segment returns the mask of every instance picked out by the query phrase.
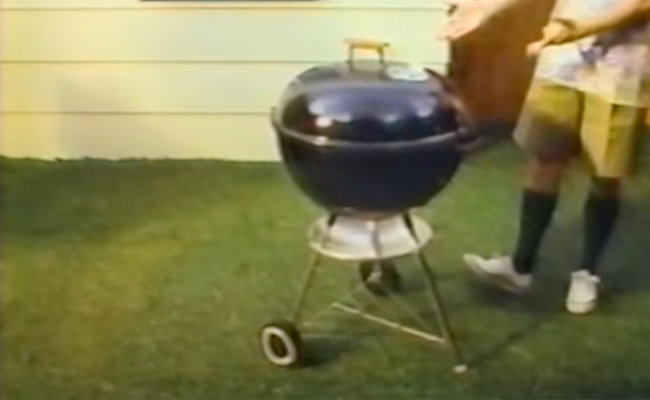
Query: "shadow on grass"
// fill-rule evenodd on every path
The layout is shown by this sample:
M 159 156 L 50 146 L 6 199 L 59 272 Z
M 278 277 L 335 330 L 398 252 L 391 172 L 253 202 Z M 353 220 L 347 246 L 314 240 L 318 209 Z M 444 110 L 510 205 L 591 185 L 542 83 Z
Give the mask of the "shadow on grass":
M 618 297 L 637 292 L 647 292 L 650 288 L 650 274 L 648 274 L 648 262 L 650 255 L 650 198 L 640 196 L 624 201 L 619 224 L 601 260 L 599 274 L 602 280 L 602 292 L 601 303 L 605 308 Z M 540 283 L 537 297 L 548 302 L 560 303 L 564 301 L 570 274 L 578 265 L 582 251 L 583 235 L 583 220 L 580 212 L 572 220 L 555 229 L 547 241 L 545 253 L 539 273 Z
M 467 358 L 468 364 L 473 368 L 481 367 L 486 364 L 505 353 L 513 346 L 527 338 L 539 330 L 543 324 L 547 323 L 551 317 L 549 316 L 545 316 L 536 318 L 522 325 L 516 329 L 505 333 L 504 337 L 499 341 L 490 344 L 484 349 Z
M 355 269 L 352 274 L 339 274 L 338 288 L 333 281 L 322 283 L 330 283 L 323 286 L 313 282 L 310 286 L 305 300 L 311 300 L 311 308 L 303 307 L 300 329 L 303 340 L 305 354 L 304 367 L 313 368 L 323 367 L 336 362 L 362 347 L 363 341 L 377 336 L 380 332 L 375 325 L 364 320 L 358 316 L 349 314 L 333 307 L 334 304 L 342 304 L 362 311 L 376 313 L 375 308 L 381 308 L 381 298 L 377 298 L 360 284 Z M 323 292 L 337 293 L 336 295 L 316 298 L 312 298 L 311 291 L 316 295 Z M 347 290 L 340 290 L 344 282 Z
M 378 317 L 389 323 L 393 323 L 418 331 L 423 334 L 443 338 L 443 331 L 438 327 L 437 316 L 434 312 L 427 287 L 423 279 L 416 279 L 404 269 L 400 269 L 402 283 L 397 293 L 380 295 L 372 293 L 357 283 L 353 292 L 338 302 Z M 319 314 L 319 318 L 315 318 L 305 324 L 305 330 L 303 334 L 307 356 L 305 362 L 305 366 L 318 368 L 337 361 L 362 347 L 365 340 L 371 340 L 402 330 L 395 326 L 391 327 L 340 311 L 332 310 L 331 312 Z M 455 273 L 440 274 L 437 283 L 456 280 L 463 274 Z M 420 338 L 412 332 L 402 338 Z M 356 275 L 352 280 L 359 279 Z M 401 336 L 396 336 L 397 341 Z
M 336 362 L 345 356 L 358 349 L 359 345 L 357 337 L 338 335 L 322 335 L 314 334 L 305 336 L 305 349 L 306 353 L 305 360 L 305 366 L 312 368 L 320 368 Z
M 577 211 L 568 221 L 558 221 L 549 231 L 532 290 L 526 296 L 516 296 L 503 293 L 481 284 L 476 280 L 469 280 L 470 291 L 479 302 L 503 311 L 511 312 L 515 315 L 529 315 L 532 319 L 515 330 L 505 333 L 503 340 L 490 346 L 475 357 L 472 362 L 475 365 L 483 364 L 503 352 L 509 347 L 535 333 L 545 324 L 565 313 L 565 301 L 571 272 L 575 270 L 581 256 L 583 239 L 583 218 L 580 206 Z M 599 306 L 603 312 L 615 311 L 618 298 L 650 290 L 650 275 L 648 271 L 648 262 L 650 255 L 650 199 L 647 193 L 640 192 L 626 198 L 617 230 L 603 256 L 599 273 L 603 282 Z M 610 390 L 599 386 L 588 393 L 602 395 L 597 390 L 616 395 L 618 388 L 615 384 Z
M 496 330 L 498 334 L 490 333 L 489 338 L 478 330 L 473 331 L 472 336 L 466 338 L 468 349 L 466 357 L 469 365 L 473 368 L 479 368 L 494 361 L 507 353 L 518 344 L 528 339 L 542 329 L 543 326 L 553 321 L 556 316 L 556 310 L 555 303 L 548 297 L 539 297 L 534 291 L 526 295 L 515 295 L 502 292 L 495 288 L 487 286 L 472 276 L 468 276 L 467 281 L 468 290 L 472 295 L 472 300 L 463 306 L 469 307 L 477 302 L 483 305 L 513 315 L 507 325 L 499 326 Z
M 581 250 L 583 228 L 581 214 L 568 223 L 555 228 L 545 244 L 545 256 L 540 264 L 537 279 L 530 293 L 524 296 L 517 296 L 506 294 L 485 286 L 474 280 L 469 281 L 470 291 L 479 302 L 503 311 L 511 312 L 515 315 L 529 315 L 528 321 L 514 330 L 504 333 L 503 340 L 490 345 L 478 353 L 470 362 L 476 366 L 483 364 L 503 353 L 510 347 L 532 335 L 544 325 L 564 313 L 564 306 L 570 273 L 574 270 L 578 262 Z M 602 261 L 601 274 L 603 288 L 600 305 L 604 312 L 616 309 L 616 298 L 650 290 L 650 276 L 647 263 L 650 258 L 650 201 L 645 199 L 627 202 L 616 235 L 612 240 Z
M 536 332 L 556 314 L 556 304 L 548 297 L 533 294 L 529 296 L 515 296 L 507 294 L 480 283 L 468 270 L 459 269 L 452 271 L 435 272 L 436 280 L 451 330 L 456 338 L 464 359 L 472 368 L 479 367 L 493 360 L 513 346 Z M 380 311 L 372 313 L 422 332 L 444 338 L 444 332 L 440 326 L 439 315 L 420 266 L 410 262 L 402 268 L 398 266 L 402 279 L 400 290 L 395 296 L 391 296 L 366 299 L 365 303 L 377 306 Z M 514 329 L 503 329 L 495 340 L 492 333 L 487 341 L 480 331 L 471 327 L 477 321 L 469 321 L 467 316 L 476 314 L 478 305 L 485 306 L 507 312 L 524 319 L 523 323 L 516 321 Z M 344 352 L 353 350 L 355 346 L 342 341 L 338 343 L 330 341 L 325 350 L 319 356 L 318 365 L 333 361 Z M 387 328 L 371 324 L 369 329 L 376 334 Z M 463 285 L 469 290 L 460 290 Z M 458 294 L 469 292 L 468 296 Z M 466 314 L 460 318 L 455 317 L 461 314 Z M 327 354 L 328 350 L 335 354 Z M 360 324 L 368 323 L 361 320 Z M 477 316 L 484 320 L 484 316 Z
M 650 258 L 650 198 L 646 198 L 639 201 L 626 204 L 623 212 L 624 218 L 610 248 L 602 269 L 602 273 L 608 294 L 612 296 L 640 291 L 646 292 L 650 287 L 650 274 L 648 274 L 648 266 Z

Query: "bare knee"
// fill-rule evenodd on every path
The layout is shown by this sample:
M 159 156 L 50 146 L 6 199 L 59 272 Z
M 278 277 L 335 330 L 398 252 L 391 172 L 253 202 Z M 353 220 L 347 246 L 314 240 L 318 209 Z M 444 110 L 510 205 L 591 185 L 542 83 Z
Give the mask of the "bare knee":
M 558 192 L 560 187 L 561 181 L 567 166 L 567 162 L 562 160 L 547 160 L 536 158 L 530 161 L 527 166 L 526 171 L 525 186 L 529 189 L 542 192 Z

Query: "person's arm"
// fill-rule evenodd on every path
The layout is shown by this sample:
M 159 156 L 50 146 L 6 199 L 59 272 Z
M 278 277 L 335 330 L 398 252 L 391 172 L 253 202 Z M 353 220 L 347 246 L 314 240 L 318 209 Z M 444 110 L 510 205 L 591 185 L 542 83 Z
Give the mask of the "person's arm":
M 556 17 L 555 21 L 568 24 L 567 34 L 555 40 L 550 44 L 561 44 L 578 40 L 583 38 L 623 27 L 629 24 L 643 19 L 647 20 L 650 16 L 650 0 L 625 0 L 601 14 L 594 17 L 576 21 L 568 20 Z
M 554 17 L 544 29 L 542 39 L 532 43 L 527 46 L 527 54 L 530 56 L 538 56 L 545 47 L 573 42 L 583 38 L 623 27 L 632 23 L 648 19 L 650 16 L 650 0 L 624 0 L 615 6 L 597 16 L 578 21 L 560 17 Z

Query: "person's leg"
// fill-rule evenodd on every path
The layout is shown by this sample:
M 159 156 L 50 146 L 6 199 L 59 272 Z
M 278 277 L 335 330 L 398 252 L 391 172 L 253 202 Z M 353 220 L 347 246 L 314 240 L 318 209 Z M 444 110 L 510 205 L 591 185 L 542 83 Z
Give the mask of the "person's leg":
M 605 248 L 612 234 L 619 215 L 620 203 L 620 180 L 615 178 L 594 178 L 592 182 L 592 186 L 585 203 L 584 208 L 584 244 L 581 261 L 578 266 L 577 270 L 585 270 L 592 274 L 596 274 L 598 263 Z
M 570 161 L 579 151 L 579 131 L 583 96 L 573 89 L 543 82 L 533 82 L 529 91 L 514 136 L 516 142 L 530 157 L 525 170 L 519 221 L 519 233 L 512 256 L 487 259 L 471 254 L 464 257 L 466 263 L 478 274 L 504 289 L 514 292 L 524 291 L 529 285 L 541 243 L 556 208 L 562 175 Z
M 547 230 L 556 209 L 562 177 L 568 162 L 563 161 L 547 161 L 537 158 L 533 158 L 526 167 L 525 180 L 522 196 L 519 225 L 519 232 L 513 256 L 514 269 L 521 274 L 528 274 L 532 273 L 537 261 L 537 257 L 544 235 Z
M 645 110 L 637 108 L 610 104 L 589 95 L 586 105 L 581 135 L 583 144 L 593 172 L 592 185 L 584 205 L 584 242 L 581 260 L 572 276 L 567 302 L 567 309 L 574 313 L 586 313 L 595 309 L 598 297 L 598 288 L 600 281 L 597 275 L 600 260 L 613 234 L 619 216 L 622 180 L 632 171 L 636 158 L 637 141 L 645 119 Z

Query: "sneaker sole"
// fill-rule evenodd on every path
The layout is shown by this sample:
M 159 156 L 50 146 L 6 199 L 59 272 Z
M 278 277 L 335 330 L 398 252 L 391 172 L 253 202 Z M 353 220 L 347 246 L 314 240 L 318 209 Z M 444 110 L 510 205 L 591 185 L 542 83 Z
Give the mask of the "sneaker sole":
M 475 274 L 483 280 L 489 283 L 493 286 L 495 286 L 510 293 L 517 294 L 521 294 L 527 291 L 528 288 L 524 288 L 517 286 L 513 284 L 507 279 L 497 275 L 492 275 L 485 272 L 479 265 L 479 264 L 469 259 L 465 258 L 464 261 Z
M 572 314 L 581 315 L 588 314 L 592 312 L 596 309 L 596 302 L 567 302 L 566 307 L 567 311 Z

